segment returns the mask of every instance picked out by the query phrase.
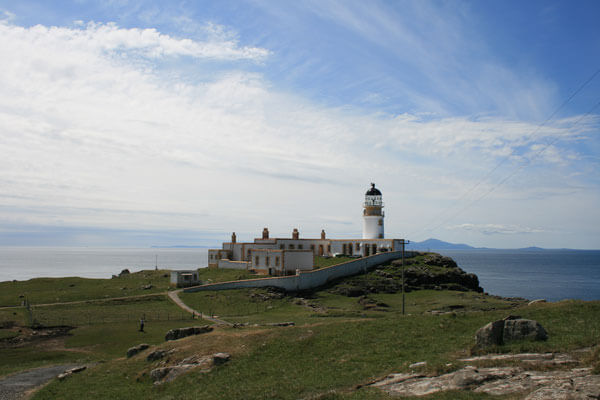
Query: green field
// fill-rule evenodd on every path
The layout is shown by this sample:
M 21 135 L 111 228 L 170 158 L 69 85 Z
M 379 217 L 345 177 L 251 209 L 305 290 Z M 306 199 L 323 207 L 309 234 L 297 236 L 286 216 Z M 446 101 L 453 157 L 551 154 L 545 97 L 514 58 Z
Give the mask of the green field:
M 250 399 L 271 398 L 308 398 L 331 392 L 331 398 L 387 398 L 382 393 L 371 390 L 352 390 L 355 386 L 394 372 L 408 371 L 408 365 L 420 361 L 428 361 L 427 371 L 439 373 L 457 368 L 462 364 L 455 359 L 468 354 L 474 343 L 473 335 L 477 328 L 492 320 L 507 316 L 508 310 L 473 311 L 435 316 L 422 313 L 404 315 L 394 313 L 378 318 L 368 315 L 352 318 L 337 318 L 307 317 L 312 319 L 294 327 L 271 327 L 223 328 L 202 337 L 184 339 L 185 352 L 178 357 L 196 353 L 206 354 L 216 350 L 230 352 L 233 356 L 232 361 L 206 374 L 192 372 L 156 389 L 146 375 L 156 364 L 146 362 L 142 356 L 129 360 L 112 360 L 68 381 L 52 383 L 36 395 L 36 399 L 65 398 L 125 398 L 129 397 L 156 399 L 169 398 L 183 399 L 204 398 L 246 398 Z M 550 339 L 546 342 L 522 342 L 496 349 L 500 351 L 563 351 L 596 344 L 600 339 L 600 302 L 567 302 L 520 308 L 509 312 L 537 320 L 548 329 Z M 436 292 L 430 292 L 419 296 L 408 295 L 409 301 L 418 303 L 421 299 L 432 303 Z M 455 397 L 439 396 L 435 398 L 488 398 L 471 393 Z M 466 300 L 450 295 L 447 300 Z M 298 314 L 291 314 L 288 319 L 293 321 Z
M 192 320 L 190 314 L 184 312 L 163 294 L 157 294 L 148 296 L 117 300 L 109 300 L 60 305 L 31 307 L 34 323 L 49 326 L 67 325 L 73 327 L 69 335 L 54 341 L 34 341 L 18 347 L 3 345 L 0 341 L 0 375 L 39 366 L 67 362 L 86 362 L 111 359 L 123 356 L 128 348 L 142 342 L 157 344 L 163 342 L 166 331 L 172 328 L 208 323 L 204 321 Z M 20 331 L 28 330 L 19 326 L 9 327 L 5 323 L 6 328 L 0 329 L 0 339 L 18 336 Z M 17 325 L 28 325 L 21 322 L 29 320 L 24 316 L 28 313 L 23 309 L 12 311 L 4 310 L 4 314 L 10 313 Z M 146 318 L 145 332 L 138 332 L 140 317 Z M 16 311 L 17 317 L 11 314 Z
M 93 279 L 72 277 L 68 278 L 38 278 L 25 281 L 10 281 L 0 282 L 0 307 L 13 306 L 20 306 L 25 299 L 32 304 L 43 304 L 129 296 L 150 294 L 169 290 L 170 271 L 164 270 L 157 271 L 142 271 L 125 275 L 111 279 Z M 150 289 L 144 289 L 143 286 L 153 285 Z
M 237 327 L 216 327 L 213 332 L 172 342 L 164 342 L 164 335 L 169 328 L 205 324 L 181 312 L 164 294 L 71 304 L 32 307 L 33 317 L 40 322 L 64 321 L 76 328 L 52 346 L 30 345 L 13 348 L 0 348 L 0 375 L 41 365 L 70 362 L 96 362 L 93 367 L 63 381 L 53 381 L 34 395 L 33 399 L 127 399 L 131 398 L 168 399 L 276 398 L 285 399 L 309 398 L 330 399 L 389 399 L 387 395 L 378 390 L 360 387 L 374 379 L 393 373 L 409 371 L 409 364 L 427 360 L 426 373 L 442 373 L 460 368 L 463 364 L 457 359 L 481 350 L 474 350 L 474 333 L 482 325 L 510 314 L 538 320 L 548 331 L 549 340 L 542 342 L 524 341 L 488 349 L 493 352 L 527 352 L 568 351 L 598 344 L 600 340 L 600 302 L 564 301 L 557 303 L 541 303 L 530 306 L 526 303 L 468 291 L 420 290 L 404 294 L 406 314 L 402 313 L 403 293 L 372 293 L 355 297 L 339 294 L 336 288 L 347 284 L 347 280 L 321 290 L 291 295 L 271 289 L 247 289 L 181 293 L 180 298 L 194 309 L 242 325 Z M 148 374 L 162 362 L 146 362 L 145 356 L 149 350 L 130 359 L 124 358 L 126 349 L 143 341 L 157 348 L 176 350 L 170 363 L 196 354 L 205 355 L 224 351 L 232 355 L 231 361 L 206 373 L 192 371 L 167 384 L 155 386 Z M 487 399 L 491 396 L 469 392 L 449 392 L 423 398 L 448 399 Z M 215 281 L 238 279 L 241 271 L 207 270 L 205 274 Z M 1 310 L 0 317 L 19 322 L 31 318 L 23 308 Z M 0 327 L 0 340 L 14 335 L 16 327 Z M 145 314 L 148 321 L 145 334 L 137 331 L 139 316 Z M 587 363 L 600 371 L 600 350 Z M 278 322 L 294 322 L 295 326 L 282 327 L 269 325 Z M 373 277 L 364 275 L 364 282 L 371 282 Z

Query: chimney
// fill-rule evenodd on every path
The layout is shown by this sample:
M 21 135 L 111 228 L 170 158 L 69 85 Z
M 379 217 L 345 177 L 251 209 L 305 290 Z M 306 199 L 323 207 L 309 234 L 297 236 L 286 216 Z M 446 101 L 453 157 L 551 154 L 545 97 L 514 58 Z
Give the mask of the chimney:
M 299 238 L 299 232 L 297 228 L 294 228 L 293 232 L 292 233 L 292 239 L 298 240 Z
M 236 243 L 236 235 L 234 231 L 231 236 L 231 243 Z
M 326 238 L 326 234 L 324 230 L 322 230 L 321 233 L 321 240 L 325 240 Z
M 269 237 L 269 232 L 267 227 L 266 226 L 263 230 L 262 235 L 262 239 L 268 239 Z

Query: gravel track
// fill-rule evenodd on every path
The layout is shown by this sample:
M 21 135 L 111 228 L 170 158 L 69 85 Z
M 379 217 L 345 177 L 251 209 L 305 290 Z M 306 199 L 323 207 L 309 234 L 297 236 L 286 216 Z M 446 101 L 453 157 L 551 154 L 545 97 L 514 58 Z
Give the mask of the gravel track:
M 36 368 L 28 371 L 14 374 L 0 379 L 0 400 L 13 400 L 22 399 L 28 391 L 44 384 L 48 382 L 66 370 L 77 366 L 77 364 L 66 364 L 47 367 Z

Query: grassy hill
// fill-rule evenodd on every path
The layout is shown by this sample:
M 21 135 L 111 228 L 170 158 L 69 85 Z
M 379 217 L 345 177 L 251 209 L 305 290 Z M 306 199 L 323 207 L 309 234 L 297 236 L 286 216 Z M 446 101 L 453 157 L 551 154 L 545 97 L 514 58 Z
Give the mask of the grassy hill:
M 377 390 L 361 387 L 373 379 L 397 372 L 408 372 L 411 363 L 427 361 L 425 372 L 440 372 L 458 369 L 462 364 L 456 359 L 471 353 L 475 331 L 488 322 L 513 314 L 537 320 L 548 330 L 549 340 L 545 342 L 518 342 L 490 350 L 504 352 L 541 351 L 564 351 L 598 344 L 600 336 L 600 302 L 567 301 L 532 305 L 512 299 L 503 299 L 455 286 L 453 290 L 444 290 L 434 283 L 431 289 L 419 290 L 413 284 L 412 291 L 406 294 L 406 314 L 402 315 L 402 294 L 394 289 L 400 266 L 389 264 L 369 273 L 340 281 L 329 287 L 311 292 L 292 294 L 266 289 L 246 289 L 182 294 L 181 298 L 194 309 L 237 323 L 236 327 L 217 327 L 210 333 L 169 342 L 162 340 L 168 328 L 193 325 L 192 321 L 158 321 L 148 324 L 149 333 L 145 335 L 135 331 L 136 321 L 113 324 L 101 323 L 80 326 L 64 339 L 63 347 L 47 357 L 47 362 L 102 360 L 98 365 L 65 380 L 53 382 L 35 394 L 34 399 L 102 399 L 106 398 L 191 399 L 253 398 L 386 399 L 387 395 Z M 228 352 L 232 360 L 208 372 L 192 371 L 166 384 L 155 386 L 148 373 L 155 368 L 194 355 L 208 355 L 217 352 Z M 164 297 L 117 305 L 139 312 L 143 309 L 171 309 L 171 303 Z M 424 256 L 412 261 L 412 269 L 439 280 L 440 268 L 455 269 L 450 266 L 428 265 Z M 143 342 L 153 345 L 149 350 L 129 359 L 124 358 L 126 348 Z M 149 362 L 145 358 L 148 352 L 156 349 L 175 350 L 166 360 Z M 490 398 L 476 393 L 456 392 L 438 395 L 433 398 Z M 12 349 L 10 360 L 18 363 L 19 351 L 31 358 L 35 351 Z M 295 326 L 273 326 L 268 324 L 293 320 Z M 0 356 L 0 374 L 7 370 L 5 358 Z M 104 314 L 102 306 L 94 305 L 94 314 Z M 349 287 L 365 289 L 360 293 L 341 289 Z M 86 313 L 85 305 L 74 313 Z M 106 304 L 106 310 L 114 309 L 116 305 Z

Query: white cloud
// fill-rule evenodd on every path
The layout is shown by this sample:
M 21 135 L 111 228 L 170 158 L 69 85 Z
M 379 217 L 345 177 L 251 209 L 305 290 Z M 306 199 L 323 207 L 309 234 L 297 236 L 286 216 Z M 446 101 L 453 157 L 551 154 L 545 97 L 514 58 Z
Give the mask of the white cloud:
M 342 232 L 359 231 L 361 191 L 372 179 L 382 186 L 393 218 L 387 227 L 401 233 L 441 203 L 457 197 L 506 156 L 517 164 L 540 139 L 577 140 L 597 122 L 591 118 L 572 129 L 572 120 L 559 121 L 534 134 L 535 124 L 495 118 L 439 118 L 408 114 L 393 116 L 365 113 L 361 110 L 324 108 L 289 93 L 281 93 L 258 73 L 245 72 L 234 62 L 205 82 L 191 84 L 170 73 L 152 68 L 154 57 L 186 56 L 204 58 L 263 60 L 269 50 L 240 47 L 234 33 L 215 26 L 207 43 L 174 38 L 152 29 L 124 29 L 112 24 L 83 24 L 72 28 L 35 26 L 27 29 L 6 22 L 0 23 L 0 154 L 0 221 L 45 225 L 88 226 L 135 229 L 185 229 L 250 231 L 268 224 L 285 235 L 296 221 L 304 221 L 303 231 L 317 232 L 329 221 Z M 567 157 L 553 151 L 563 167 L 577 160 L 576 150 Z M 526 183 L 553 188 L 553 179 Z
M 68 47 L 71 51 L 94 52 L 103 51 L 118 55 L 137 55 L 152 58 L 162 58 L 170 56 L 185 56 L 203 59 L 232 60 L 246 59 L 256 61 L 262 61 L 269 55 L 269 51 L 262 48 L 244 46 L 240 47 L 234 35 L 218 25 L 212 24 L 207 25 L 208 41 L 198 41 L 185 38 L 176 38 L 169 35 L 160 33 L 156 29 L 122 28 L 113 23 L 105 23 L 91 22 L 84 24 L 80 21 L 76 21 L 73 28 L 61 27 L 48 27 L 39 25 L 29 28 L 20 28 L 3 21 L 0 24 L 0 34 L 4 35 L 4 40 L 14 39 L 35 42 L 37 46 L 46 46 L 57 51 L 56 46 Z

